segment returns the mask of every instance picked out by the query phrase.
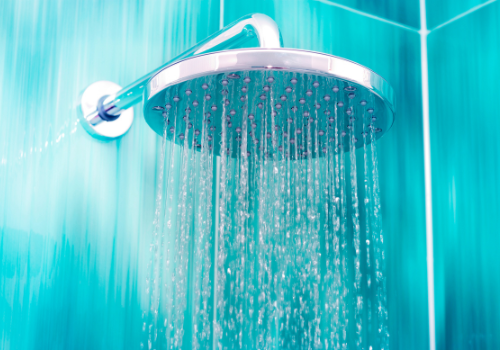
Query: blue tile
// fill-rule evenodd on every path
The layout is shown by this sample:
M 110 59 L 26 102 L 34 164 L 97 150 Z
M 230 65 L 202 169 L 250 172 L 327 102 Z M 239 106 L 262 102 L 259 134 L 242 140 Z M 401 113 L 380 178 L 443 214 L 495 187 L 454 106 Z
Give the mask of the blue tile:
M 430 116 L 431 137 L 435 263 L 436 327 L 438 349 L 500 349 L 500 265 L 498 261 L 498 247 L 500 243 L 498 232 L 498 223 L 500 188 L 500 141 L 498 137 L 500 126 L 500 115 L 498 105 L 498 83 L 500 79 L 500 5 L 495 3 L 429 34 L 429 48 Z
M 111 80 L 125 86 L 217 30 L 219 26 L 219 1 L 192 0 L 179 2 L 151 1 L 21 1 L 0 1 L 0 167 L 0 349 L 103 349 L 108 348 L 139 349 L 142 335 L 142 296 L 153 219 L 157 136 L 145 123 L 140 106 L 135 107 L 136 119 L 128 134 L 117 142 L 103 143 L 90 138 L 77 122 L 76 106 L 79 93 L 90 84 L 99 80 Z
M 420 28 L 419 1 L 415 0 L 404 1 L 398 0 L 382 0 L 378 1 L 364 0 L 321 0 L 321 1 L 344 6 L 360 11 L 391 21 L 415 28 Z
M 441 25 L 466 12 L 476 7 L 491 2 L 488 0 L 446 0 L 444 1 L 427 1 L 426 3 L 427 25 L 429 29 L 431 29 Z

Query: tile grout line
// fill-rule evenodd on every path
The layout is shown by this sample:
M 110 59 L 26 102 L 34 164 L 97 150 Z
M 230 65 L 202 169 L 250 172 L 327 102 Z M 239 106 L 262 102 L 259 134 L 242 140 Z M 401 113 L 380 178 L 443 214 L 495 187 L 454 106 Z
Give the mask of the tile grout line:
M 430 132 L 429 91 L 428 66 L 427 37 L 430 32 L 427 28 L 426 15 L 426 7 L 425 0 L 420 0 L 420 16 L 421 28 L 420 32 L 421 54 L 421 71 L 423 122 L 424 157 L 425 191 L 425 206 L 426 228 L 427 271 L 428 297 L 429 340 L 429 350 L 436 350 L 435 327 L 435 302 L 434 279 L 434 264 L 433 241 L 433 223 L 432 200 L 431 155 L 430 146 Z
M 220 0 L 220 12 L 219 17 L 220 15 L 219 22 L 219 29 L 222 30 L 220 29 L 224 28 L 224 0 Z
M 332 6 L 343 9 L 350 12 L 366 17 L 374 19 L 391 25 L 396 26 L 403 29 L 414 32 L 418 32 L 420 31 L 416 28 L 399 23 L 394 21 L 388 20 L 384 18 L 373 15 L 369 13 L 354 9 L 350 7 L 336 3 L 332 1 L 324 0 L 314 0 L 322 3 Z
M 435 31 L 456 21 L 478 10 L 491 4 L 496 2 L 498 0 L 490 0 L 482 4 L 476 6 L 462 13 L 443 23 L 431 29 L 430 31 Z

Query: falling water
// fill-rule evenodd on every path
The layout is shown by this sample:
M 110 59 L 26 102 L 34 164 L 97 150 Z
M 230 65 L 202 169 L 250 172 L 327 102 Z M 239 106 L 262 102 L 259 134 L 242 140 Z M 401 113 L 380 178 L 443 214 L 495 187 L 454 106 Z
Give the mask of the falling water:
M 144 346 L 153 349 L 389 349 L 388 316 L 386 305 L 385 266 L 376 143 L 380 129 L 376 123 L 377 99 L 368 91 L 336 79 L 283 72 L 255 71 L 205 77 L 174 86 L 166 91 L 165 105 L 155 107 L 161 117 L 164 132 L 159 154 L 155 219 L 145 288 L 148 308 L 143 318 Z

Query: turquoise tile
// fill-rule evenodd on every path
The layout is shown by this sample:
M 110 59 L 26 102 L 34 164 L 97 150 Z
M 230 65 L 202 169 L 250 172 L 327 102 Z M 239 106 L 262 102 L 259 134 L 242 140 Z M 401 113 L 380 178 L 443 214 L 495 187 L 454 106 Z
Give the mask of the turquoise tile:
M 500 141 L 498 137 L 500 126 L 500 115 L 498 111 L 498 84 L 500 76 L 500 5 L 496 3 L 477 11 L 430 34 L 428 43 L 429 53 L 430 113 L 434 224 L 436 319 L 436 328 L 438 349 L 500 349 L 500 265 L 498 261 L 498 248 L 500 241 L 498 226 L 500 183 Z
M 140 105 L 135 108 L 136 120 L 128 134 L 117 142 L 103 143 L 90 138 L 77 122 L 76 106 L 79 93 L 90 84 L 99 80 L 109 80 L 125 85 L 163 63 L 217 30 L 219 26 L 219 1 L 194 0 L 184 1 L 72 1 L 0 0 L 0 187 L 0 349 L 139 349 L 142 338 L 142 311 L 147 309 L 142 296 L 154 211 L 155 197 L 157 136 L 145 123 Z
M 348 7 L 375 16 L 407 26 L 414 28 L 420 28 L 419 0 L 410 0 L 406 1 L 396 0 L 381 0 L 377 1 L 365 0 L 318 0 L 326 3 L 330 3 Z
M 426 5 L 427 25 L 429 29 L 435 28 L 456 17 L 467 12 L 476 7 L 484 4 L 492 2 L 491 0 L 447 0 L 443 1 L 426 1 Z
M 286 1 L 263 1 L 243 2 L 225 0 L 225 24 L 247 13 L 262 12 L 272 16 L 281 28 L 285 46 L 319 51 L 348 58 L 369 67 L 387 79 L 395 89 L 397 100 L 397 110 L 396 121 L 392 129 L 379 143 L 382 199 L 387 248 L 388 283 L 391 347 L 395 349 L 424 349 L 428 347 L 428 331 L 425 230 L 421 92 L 420 75 L 420 38 L 417 33 L 403 29 L 320 2 L 295 2 L 295 6 L 288 6 Z

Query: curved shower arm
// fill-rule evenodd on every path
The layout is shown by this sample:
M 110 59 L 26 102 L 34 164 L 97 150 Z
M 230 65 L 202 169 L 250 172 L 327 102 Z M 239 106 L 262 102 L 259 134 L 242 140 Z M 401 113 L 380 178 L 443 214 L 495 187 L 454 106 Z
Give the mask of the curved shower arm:
M 193 56 L 238 47 L 256 37 L 258 39 L 260 48 L 278 48 L 283 47 L 282 37 L 276 22 L 267 15 L 257 13 L 245 16 L 230 24 L 183 53 L 114 94 L 100 99 L 97 106 L 97 110 L 92 119 L 86 118 L 89 123 L 93 125 L 97 125 L 103 121 L 111 121 L 117 119 L 120 114 L 126 109 L 141 101 L 147 81 L 159 71 L 180 60 Z

